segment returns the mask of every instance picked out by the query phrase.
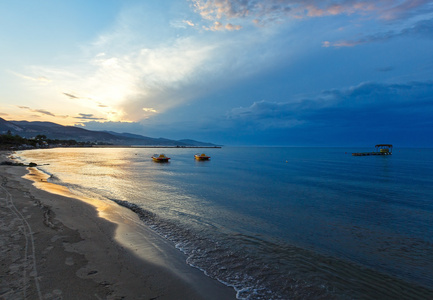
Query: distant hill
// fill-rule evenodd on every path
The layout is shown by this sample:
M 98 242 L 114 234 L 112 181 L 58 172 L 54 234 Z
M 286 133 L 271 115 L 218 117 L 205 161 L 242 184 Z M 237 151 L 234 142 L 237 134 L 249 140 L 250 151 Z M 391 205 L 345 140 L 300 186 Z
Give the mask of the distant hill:
M 110 131 L 94 131 L 72 126 L 65 126 L 50 122 L 8 121 L 0 118 L 0 134 L 4 134 L 9 131 L 14 135 L 19 135 L 26 138 L 31 138 L 40 135 L 45 135 L 47 138 L 52 139 L 66 140 L 71 139 L 81 142 L 96 142 L 105 144 L 120 145 L 176 146 L 195 146 L 212 147 L 217 145 L 211 143 L 207 143 L 191 140 L 179 140 L 179 141 L 162 138 L 153 138 L 135 134 L 125 133 L 118 133 Z

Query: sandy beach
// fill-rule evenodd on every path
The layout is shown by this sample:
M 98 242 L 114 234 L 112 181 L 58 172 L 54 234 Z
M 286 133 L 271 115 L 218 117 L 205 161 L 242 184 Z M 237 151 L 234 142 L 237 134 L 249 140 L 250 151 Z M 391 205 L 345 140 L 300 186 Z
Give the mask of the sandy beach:
M 0 299 L 235 299 L 236 294 L 234 290 L 206 276 L 200 271 L 185 264 L 186 257 L 171 244 L 143 224 L 134 213 L 114 203 L 75 197 L 65 188 L 47 182 L 47 176 L 34 168 L 0 165 Z M 8 152 L 1 152 L 0 161 L 6 161 Z

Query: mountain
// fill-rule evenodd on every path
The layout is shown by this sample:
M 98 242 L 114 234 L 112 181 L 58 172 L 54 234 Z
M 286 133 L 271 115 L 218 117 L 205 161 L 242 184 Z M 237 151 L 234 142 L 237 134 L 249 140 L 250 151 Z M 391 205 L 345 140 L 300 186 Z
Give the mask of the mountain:
M 1 118 L 0 119 L 0 133 L 6 133 L 9 129 L 11 132 L 14 131 L 19 132 L 23 130 L 19 127 L 10 122 L 5 120 Z
M 71 139 L 81 142 L 96 142 L 105 144 L 120 145 L 136 145 L 169 146 L 205 146 L 212 147 L 217 145 L 209 143 L 205 143 L 192 140 L 181 140 L 179 141 L 161 138 L 153 138 L 135 134 L 125 133 L 119 133 L 108 131 L 94 131 L 72 126 L 65 126 L 50 122 L 8 121 L 0 118 L 0 134 L 4 134 L 9 131 L 14 135 L 18 135 L 27 138 L 31 138 L 40 135 L 44 135 L 50 139 L 68 140 Z
M 172 143 L 174 141 L 173 140 L 162 138 L 157 138 L 157 139 L 135 134 L 127 133 L 118 133 L 110 131 L 105 131 L 107 132 L 114 135 L 128 138 L 132 138 L 142 140 L 150 140 L 153 142 L 157 142 L 161 145 L 168 143 Z M 176 140 L 176 145 L 183 146 L 181 145 L 195 146 L 212 147 L 216 146 L 215 144 L 197 141 L 190 139 L 183 139 L 181 140 Z
M 179 140 L 178 142 L 187 144 L 191 146 L 206 146 L 211 147 L 215 146 L 215 144 L 202 142 L 197 141 L 189 139 L 181 139 L 183 140 Z

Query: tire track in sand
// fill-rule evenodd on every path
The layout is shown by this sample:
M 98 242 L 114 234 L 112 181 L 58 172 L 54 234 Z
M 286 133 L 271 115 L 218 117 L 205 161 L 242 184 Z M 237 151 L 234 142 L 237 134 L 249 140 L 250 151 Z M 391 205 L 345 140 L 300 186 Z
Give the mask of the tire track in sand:
M 16 217 L 20 219 L 23 224 L 23 234 L 25 238 L 26 242 L 25 251 L 25 266 L 27 265 L 28 253 L 28 245 L 30 241 L 31 247 L 31 254 L 30 256 L 32 261 L 31 263 L 33 266 L 33 274 L 28 276 L 33 276 L 34 278 L 35 287 L 37 291 L 39 300 L 42 300 L 42 296 L 39 284 L 38 277 L 36 260 L 35 247 L 32 228 L 25 218 L 17 208 L 14 203 L 13 197 L 10 192 L 6 189 L 6 185 L 8 181 L 7 178 L 2 176 L 2 182 L 0 188 L 5 192 L 5 198 L 0 198 L 5 200 L 6 205 L 9 209 Z M 26 299 L 26 288 L 27 276 L 26 267 L 24 267 L 23 282 L 24 282 L 23 293 L 24 299 Z

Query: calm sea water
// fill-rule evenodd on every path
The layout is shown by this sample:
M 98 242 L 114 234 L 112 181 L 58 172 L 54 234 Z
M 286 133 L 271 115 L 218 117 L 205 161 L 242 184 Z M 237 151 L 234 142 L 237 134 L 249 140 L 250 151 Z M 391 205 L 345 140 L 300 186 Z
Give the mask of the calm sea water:
M 138 148 L 115 149 L 97 148 L 74 148 L 26 151 L 16 154 L 25 160 L 38 163 L 43 171 L 54 175 L 52 181 L 68 186 L 74 193 L 100 197 L 128 206 L 134 204 L 143 221 L 187 254 L 187 263 L 203 270 L 206 274 L 234 287 L 238 292 L 238 298 L 249 299 L 433 299 L 433 149 L 395 149 L 392 156 L 353 157 L 350 152 L 370 151 L 371 149 L 315 148 L 237 148 L 225 147 L 221 149 L 203 149 L 211 157 L 211 161 L 195 161 L 193 156 L 199 149 L 160 149 Z M 152 154 L 162 152 L 172 158 L 169 163 L 155 163 L 150 158 Z

